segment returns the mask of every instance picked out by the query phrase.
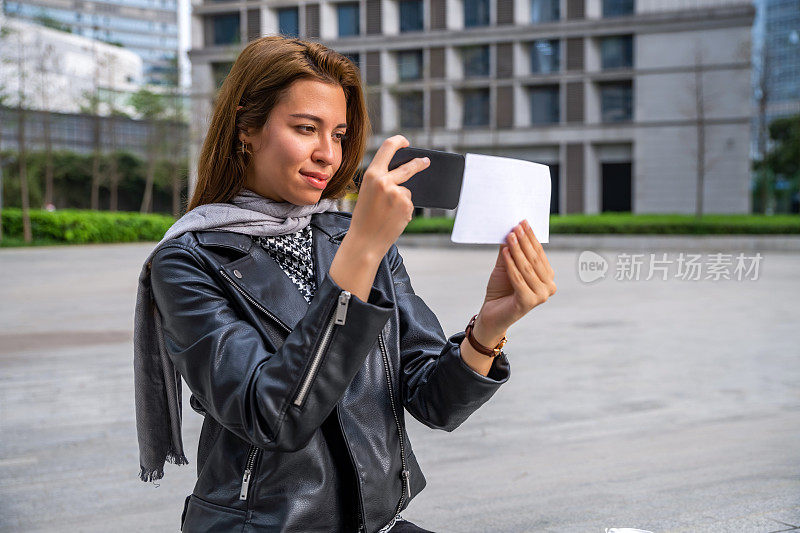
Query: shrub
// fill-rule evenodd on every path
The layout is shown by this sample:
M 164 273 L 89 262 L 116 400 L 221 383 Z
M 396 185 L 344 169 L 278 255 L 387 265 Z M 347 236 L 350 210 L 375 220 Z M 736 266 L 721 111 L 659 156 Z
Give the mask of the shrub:
M 131 212 L 110 212 L 68 209 L 51 212 L 43 210 L 30 210 L 31 225 L 34 240 L 43 243 L 102 243 L 148 241 L 159 241 L 175 220 L 169 216 L 153 214 L 144 215 Z M 5 208 L 2 212 L 3 235 L 11 240 L 21 239 L 23 234 L 21 210 L 17 208 Z

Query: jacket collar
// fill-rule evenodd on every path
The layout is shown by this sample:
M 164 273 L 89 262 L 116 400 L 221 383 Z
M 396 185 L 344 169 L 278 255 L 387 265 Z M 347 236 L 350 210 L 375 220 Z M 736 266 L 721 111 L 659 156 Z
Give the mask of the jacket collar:
M 198 242 L 202 245 L 226 248 L 246 253 L 243 257 L 220 265 L 230 282 L 292 331 L 307 310 L 308 304 L 292 281 L 270 255 L 259 246 L 254 246 L 250 236 L 228 232 L 197 232 Z M 312 215 L 312 255 L 316 285 L 320 287 L 325 279 L 336 251 L 350 224 L 350 213 L 323 212 Z

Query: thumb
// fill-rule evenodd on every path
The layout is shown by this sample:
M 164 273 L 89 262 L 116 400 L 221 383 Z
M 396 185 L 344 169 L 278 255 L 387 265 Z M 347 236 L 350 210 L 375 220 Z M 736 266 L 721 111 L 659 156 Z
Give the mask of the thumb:
M 496 268 L 500 267 L 501 268 L 505 266 L 505 263 L 503 257 L 503 251 L 507 246 L 508 245 L 504 243 L 502 244 L 501 244 L 498 251 L 498 255 L 496 260 L 495 267 Z

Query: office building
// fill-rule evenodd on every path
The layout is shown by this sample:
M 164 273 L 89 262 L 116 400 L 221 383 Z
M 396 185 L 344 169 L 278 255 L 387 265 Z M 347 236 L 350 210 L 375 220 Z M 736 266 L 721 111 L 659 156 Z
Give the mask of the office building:
M 142 58 L 144 72 L 143 83 L 157 85 L 176 85 L 178 76 L 176 64 L 179 44 L 178 39 L 177 0 L 119 0 L 115 1 L 99 0 L 3 0 L 3 12 L 7 15 L 69 31 L 75 34 L 117 45 L 133 52 Z
M 280 33 L 323 42 L 351 58 L 362 70 L 374 133 L 364 165 L 385 138 L 400 132 L 411 140 L 412 145 L 462 153 L 483 153 L 537 161 L 550 165 L 553 185 L 552 213 L 593 213 L 616 211 L 643 213 L 694 213 L 699 183 L 703 182 L 704 213 L 750 213 L 751 30 L 755 8 L 746 0 L 386 0 L 283 2 L 246 2 L 234 1 L 195 2 L 192 13 L 193 117 L 192 162 L 201 144 L 215 92 L 244 42 L 263 35 Z

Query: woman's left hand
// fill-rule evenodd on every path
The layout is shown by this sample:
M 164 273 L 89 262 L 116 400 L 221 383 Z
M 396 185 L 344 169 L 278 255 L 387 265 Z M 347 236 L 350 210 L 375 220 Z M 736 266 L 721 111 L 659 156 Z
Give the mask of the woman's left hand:
M 543 249 L 526 219 L 512 229 L 506 237 L 506 242 L 500 248 L 495 266 L 489 278 L 484 302 L 476 322 L 486 337 L 501 337 L 509 326 L 516 322 L 535 307 L 543 303 L 557 291 L 554 281 L 554 272 Z

